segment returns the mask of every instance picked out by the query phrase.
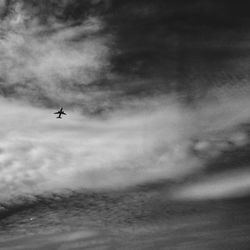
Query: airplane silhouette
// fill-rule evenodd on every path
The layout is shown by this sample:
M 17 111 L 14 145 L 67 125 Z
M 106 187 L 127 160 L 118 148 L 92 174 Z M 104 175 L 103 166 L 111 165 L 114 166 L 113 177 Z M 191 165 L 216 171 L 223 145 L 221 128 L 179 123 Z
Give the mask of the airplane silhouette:
M 60 110 L 54 113 L 55 114 L 59 114 L 58 117 L 55 118 L 59 118 L 62 119 L 61 115 L 64 114 L 62 115 L 66 115 L 66 114 L 63 110 L 63 108 L 60 109 Z

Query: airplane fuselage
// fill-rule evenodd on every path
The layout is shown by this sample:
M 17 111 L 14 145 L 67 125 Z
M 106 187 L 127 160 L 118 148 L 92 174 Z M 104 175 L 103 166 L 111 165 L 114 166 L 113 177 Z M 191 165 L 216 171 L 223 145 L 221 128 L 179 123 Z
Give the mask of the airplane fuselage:
M 66 114 L 63 110 L 63 108 L 60 109 L 60 110 L 54 113 L 54 114 L 58 114 L 58 117 L 55 118 L 59 118 L 62 119 L 61 115 L 64 114 L 62 115 L 66 115 Z

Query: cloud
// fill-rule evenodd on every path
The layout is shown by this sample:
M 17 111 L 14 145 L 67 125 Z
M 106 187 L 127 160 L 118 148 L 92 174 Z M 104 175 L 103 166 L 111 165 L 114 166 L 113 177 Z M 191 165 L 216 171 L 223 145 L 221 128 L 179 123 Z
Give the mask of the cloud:
M 230 86 L 214 89 L 202 100 L 197 100 L 191 105 L 183 104 L 177 96 L 165 94 L 142 98 L 135 95 L 133 99 L 106 98 L 107 92 L 116 93 L 109 86 L 105 92 L 94 83 L 100 83 L 111 73 L 111 61 L 113 36 L 105 31 L 105 23 L 101 17 L 89 16 L 79 23 L 57 20 L 52 16 L 44 23 L 21 5 L 17 4 L 6 18 L 1 21 L 0 57 L 0 88 L 1 92 L 0 105 L 1 122 L 0 137 L 0 201 L 12 199 L 21 195 L 32 195 L 84 188 L 91 189 L 116 188 L 125 187 L 148 181 L 156 181 L 160 179 L 173 180 L 183 180 L 188 176 L 196 175 L 205 169 L 209 161 L 221 155 L 226 150 L 247 145 L 249 141 L 248 133 L 239 126 L 244 123 L 249 123 L 250 88 L 243 84 L 237 88 Z M 102 102 L 101 107 L 105 106 L 104 99 L 112 104 L 113 110 L 100 116 L 90 117 L 83 112 L 83 106 L 87 105 L 89 109 L 97 109 L 97 101 Z M 195 191 L 202 197 L 212 197 L 207 194 L 210 185 L 206 180 L 197 184 L 198 190 L 188 185 L 184 196 L 192 198 Z M 232 177 L 229 181 L 213 179 L 216 187 L 212 192 L 215 197 L 222 190 L 239 190 Z M 52 104 L 64 105 L 68 116 L 59 121 L 53 117 Z M 181 197 L 181 191 L 176 189 L 176 197 Z M 87 90 L 87 86 L 96 86 L 91 90 Z M 147 85 L 154 84 L 149 78 Z
M 16 4 L 12 14 L 8 15 L 1 23 L 0 54 L 1 52 L 0 66 L 1 84 L 0 88 L 5 89 L 11 89 L 16 95 L 16 97 L 25 97 L 32 101 L 38 96 L 44 95 L 44 97 L 57 103 L 63 102 L 77 104 L 85 100 L 86 95 L 78 89 L 82 86 L 90 84 L 104 78 L 109 71 L 110 44 L 110 36 L 100 35 L 104 25 L 103 21 L 98 17 L 90 16 L 81 23 L 77 25 L 69 22 L 59 22 L 52 18 L 47 24 L 40 24 L 38 19 L 34 17 L 20 4 Z
M 0 12 L 4 7 L 5 9 L 6 3 L 6 1 L 4 0 L 0 0 Z
M 212 176 L 205 173 L 199 178 L 195 178 L 190 182 L 185 182 L 180 186 L 178 186 L 172 190 L 170 195 L 172 198 L 179 199 L 193 200 L 198 199 L 216 199 L 241 196 L 250 193 L 250 174 L 248 169 L 246 169 L 248 163 L 246 163 L 240 159 L 242 150 L 248 149 L 250 140 L 248 127 L 250 121 L 249 104 L 250 106 L 249 95 L 249 86 L 239 84 L 236 86 L 228 86 L 215 89 L 211 89 L 210 93 L 204 101 L 197 103 L 199 107 L 195 112 L 197 116 L 197 132 L 195 136 L 197 140 L 193 145 L 194 150 L 197 152 L 199 157 L 204 157 L 204 165 L 212 160 L 215 164 L 217 157 L 222 157 L 226 151 L 233 152 L 236 156 L 235 150 L 239 152 L 239 158 L 238 165 L 234 169 L 229 165 L 227 170 L 225 166 L 221 170 L 218 165 L 219 170 L 217 173 L 215 168 Z M 208 164 L 206 168 L 210 166 Z
M 46 192 L 62 192 L 66 189 L 91 188 L 119 188 L 147 181 L 164 178 L 173 179 L 183 176 L 197 168 L 198 161 L 188 154 L 188 140 L 191 120 L 176 103 L 168 102 L 166 108 L 160 105 L 148 111 L 150 109 L 126 109 L 115 112 L 104 119 L 84 117 L 77 110 L 68 112 L 68 116 L 61 121 L 53 118 L 53 110 L 49 109 L 32 107 L 16 101 L 1 100 L 0 110 L 3 120 L 0 130 L 0 145 L 1 151 L 0 158 L 1 168 L 0 183 L 1 191 L 0 200 L 11 198 L 21 195 L 36 194 L 42 194 Z
M 197 102 L 195 106 L 187 106 L 182 104 L 177 97 L 166 95 L 124 102 L 122 106 L 103 116 L 90 117 L 82 114 L 80 108 L 65 110 L 69 114 L 62 120 L 54 119 L 53 115 L 54 109 L 41 107 L 34 107 L 19 100 L 2 98 L 0 102 L 0 111 L 2 119 L 0 131 L 0 187 L 2 191 L 0 200 L 7 200 L 23 195 L 25 196 L 55 192 L 63 192 L 67 190 L 112 188 L 117 189 L 150 181 L 156 181 L 160 179 L 171 180 L 184 180 L 188 176 L 196 175 L 205 169 L 209 161 L 223 153 L 227 149 L 241 147 L 249 143 L 247 132 L 241 129 L 240 124 L 250 121 L 247 110 L 250 103 L 247 94 L 238 96 L 232 89 L 227 91 L 230 98 L 223 98 L 217 90 L 216 105 L 209 99 Z M 178 186 L 173 192 L 173 196 L 179 199 L 184 197 L 191 199 L 195 196 L 204 198 L 221 196 L 223 189 L 227 195 L 232 194 L 241 189 L 239 180 L 242 175 L 238 172 L 239 178 L 225 170 L 225 179 L 220 176 L 210 180 L 205 178 L 193 185 L 186 183 L 183 188 Z M 199 141 L 207 141 L 212 147 L 197 147 Z M 224 142 L 231 141 L 232 143 L 219 145 L 217 141 Z M 243 187 L 248 182 L 246 174 L 246 182 L 242 182 Z M 211 154 L 211 148 L 217 153 Z M 202 158 L 200 153 L 208 155 Z M 216 185 L 212 190 L 211 185 Z
M 250 174 L 249 170 L 235 170 L 217 175 L 209 178 L 209 177 L 201 180 L 196 183 L 185 185 L 181 188 L 177 188 L 172 194 L 174 198 L 181 199 L 197 200 L 206 199 L 217 199 L 233 197 L 239 197 L 250 193 Z

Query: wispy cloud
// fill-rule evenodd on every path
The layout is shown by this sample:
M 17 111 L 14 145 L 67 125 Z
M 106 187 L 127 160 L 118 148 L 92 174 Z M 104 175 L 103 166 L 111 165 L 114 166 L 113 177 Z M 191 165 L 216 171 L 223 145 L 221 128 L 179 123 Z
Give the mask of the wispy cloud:
M 217 199 L 233 197 L 239 197 L 243 195 L 249 194 L 250 190 L 250 170 L 245 170 L 239 169 L 241 170 L 236 170 L 227 172 L 222 174 L 218 174 L 214 176 L 210 177 L 204 178 L 195 183 L 186 185 L 184 187 L 178 188 L 172 194 L 174 198 L 181 199 L 195 200 L 208 199 Z
M 0 131 L 1 142 L 0 146 L 1 152 L 0 157 L 1 167 L 0 186 L 2 191 L 0 199 L 12 198 L 20 195 L 37 194 L 42 194 L 46 192 L 62 192 L 66 189 L 73 190 L 81 188 L 93 189 L 106 188 L 113 188 L 117 189 L 147 181 L 156 181 L 163 178 L 167 180 L 178 180 L 202 171 L 206 166 L 207 161 L 219 155 L 232 146 L 239 147 L 249 142 L 248 137 L 243 130 L 240 137 L 238 126 L 249 119 L 247 111 L 249 101 L 246 96 L 239 99 L 237 94 L 231 95 L 231 99 L 217 96 L 216 110 L 213 102 L 207 101 L 201 102 L 194 108 L 184 106 L 174 96 L 164 96 L 132 102 L 103 117 L 90 118 L 81 114 L 80 110 L 71 110 L 62 122 L 53 118 L 53 109 L 32 107 L 19 101 L 2 99 L 0 109 L 2 120 Z M 215 197 L 222 193 L 221 184 L 224 188 L 225 194 L 228 187 L 234 193 L 238 188 L 239 178 L 234 181 L 231 175 L 230 180 L 231 186 L 218 176 L 215 180 L 215 188 L 211 190 L 209 182 L 199 182 L 193 186 L 189 184 L 183 186 L 183 190 L 179 187 L 173 191 L 176 198 L 181 198 L 184 191 L 186 198 L 191 198 L 196 194 L 204 198 L 208 197 L 205 191 L 210 190 L 209 197 Z M 195 140 L 206 141 L 211 144 L 210 148 L 197 148 L 198 154 L 193 152 L 196 145 Z M 231 140 L 231 144 L 217 145 L 218 140 L 226 142 Z M 202 157 L 199 153 L 206 154 L 207 158 Z M 211 154 L 212 147 L 216 154 Z
M 41 92 L 48 98 L 58 102 L 61 100 L 72 103 L 78 103 L 84 100 L 85 95 L 77 90 L 75 86 L 87 85 L 105 77 L 109 70 L 109 64 L 110 50 L 109 46 L 110 36 L 99 35 L 103 28 L 104 24 L 98 17 L 89 17 L 80 24 L 76 25 L 72 23 L 59 22 L 52 18 L 45 24 L 40 24 L 38 19 L 32 16 L 19 4 L 17 4 L 11 14 L 1 22 L 1 28 L 0 51 L 1 55 L 0 64 L 1 86 L 6 88 L 11 87 L 19 97 L 24 96 L 29 99 L 35 99 Z
M 22 195 L 61 191 L 65 189 L 114 187 L 119 188 L 144 181 L 162 178 L 172 179 L 183 176 L 197 168 L 198 161 L 193 156 L 188 154 L 188 140 L 189 134 L 192 129 L 190 117 L 177 104 L 170 102 L 163 108 L 162 104 L 150 111 L 141 108 L 134 111 L 132 109 L 124 110 L 114 113 L 105 119 L 95 119 L 82 116 L 77 111 L 71 112 L 62 122 L 52 118 L 53 109 L 35 108 L 15 101 L 11 102 L 2 99 L 0 110 L 3 120 L 0 131 L 1 141 L 0 145 L 1 151 L 0 159 L 1 165 L 1 172 L 0 183 L 2 199 Z
M 249 125 L 250 119 L 249 107 L 250 103 L 249 98 L 249 86 L 238 84 L 236 87 L 228 86 L 216 89 L 212 89 L 208 99 L 200 103 L 200 107 L 196 113 L 198 119 L 197 124 L 199 128 L 196 135 L 198 141 L 193 144 L 193 148 L 203 157 L 205 156 L 204 164 L 217 157 L 223 157 L 224 152 L 233 152 L 235 149 L 239 151 L 243 149 L 249 148 L 249 132 L 240 125 Z M 233 170 L 230 165 L 230 161 L 228 161 L 228 169 L 224 166 L 223 171 L 219 170 L 218 173 L 215 169 L 213 175 L 205 174 L 176 188 L 171 191 L 171 196 L 177 199 L 211 199 L 233 197 L 244 195 L 250 192 L 250 174 L 247 164 L 243 161 L 239 160 L 238 164 Z
M 80 23 L 60 22 L 52 18 L 44 25 L 20 5 L 16 5 L 9 16 L 1 21 L 0 57 L 0 88 L 4 97 L 0 97 L 0 112 L 1 116 L 0 141 L 0 201 L 23 195 L 43 194 L 47 192 L 62 192 L 66 189 L 74 190 L 81 188 L 119 188 L 147 181 L 156 181 L 163 178 L 167 180 L 184 178 L 189 175 L 197 174 L 207 167 L 207 162 L 232 146 L 243 146 L 249 142 L 247 132 L 239 128 L 240 124 L 249 122 L 250 90 L 245 84 L 236 88 L 229 86 L 224 89 L 213 89 L 207 97 L 189 106 L 183 104 L 176 96 L 165 94 L 131 100 L 124 99 L 113 111 L 100 117 L 91 118 L 83 113 L 82 104 L 93 105 L 95 98 L 103 97 L 102 91 L 96 87 L 95 91 L 86 93 L 80 88 L 101 80 L 110 73 L 110 60 L 112 44 L 112 36 L 104 32 L 105 22 L 98 16 L 90 16 Z M 67 109 L 68 116 L 61 121 L 54 119 L 50 105 L 40 105 L 39 98 L 47 98 L 48 103 L 53 102 L 57 104 L 74 104 L 75 109 Z M 206 182 L 197 184 L 199 197 L 207 197 L 206 187 L 211 187 Z M 185 197 L 192 197 L 194 193 L 192 186 L 185 186 Z M 216 186 L 224 185 L 227 190 L 228 182 L 222 182 Z M 214 190 L 214 196 L 218 195 L 219 188 Z M 183 192 L 176 189 L 176 198 L 179 194 Z M 230 187 L 237 189 L 235 185 Z

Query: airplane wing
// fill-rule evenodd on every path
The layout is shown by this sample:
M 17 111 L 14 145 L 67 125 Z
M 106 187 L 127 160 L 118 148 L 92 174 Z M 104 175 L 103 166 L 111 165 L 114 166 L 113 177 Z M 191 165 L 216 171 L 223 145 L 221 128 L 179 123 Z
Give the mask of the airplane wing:
M 59 110 L 58 112 L 53 113 L 55 114 L 60 114 Z
M 60 113 L 65 115 L 67 114 L 63 111 Z

